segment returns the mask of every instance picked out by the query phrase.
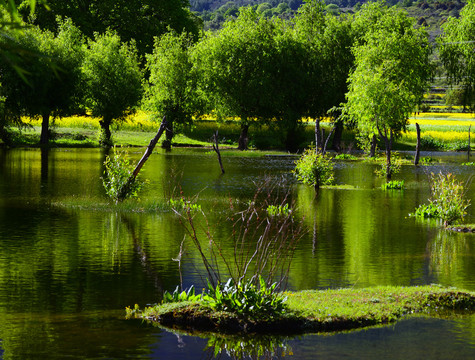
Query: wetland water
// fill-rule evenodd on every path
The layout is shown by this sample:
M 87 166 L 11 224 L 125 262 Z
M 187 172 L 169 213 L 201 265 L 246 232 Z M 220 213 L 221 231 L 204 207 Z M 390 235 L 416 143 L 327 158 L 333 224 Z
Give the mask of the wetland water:
M 106 202 L 101 180 L 104 154 L 98 149 L 0 150 L 0 359 L 115 359 L 124 358 L 189 359 L 243 357 L 260 349 L 268 358 L 325 359 L 366 359 L 370 358 L 403 359 L 466 359 L 475 357 L 475 315 L 440 319 L 420 317 L 407 319 L 386 327 L 331 335 L 309 335 L 291 338 L 224 339 L 220 337 L 179 335 L 134 320 L 126 322 L 124 308 L 137 303 L 141 306 L 157 302 L 164 290 L 173 290 L 180 281 L 177 263 L 171 259 L 177 256 L 184 233 L 176 216 L 170 212 L 148 213 L 123 213 L 85 209 L 77 204 Z M 289 286 L 293 290 L 386 285 L 414 285 L 435 283 L 475 291 L 475 234 L 448 233 L 435 226 L 407 217 L 417 205 L 428 200 L 429 193 L 427 172 L 446 169 L 467 180 L 473 173 L 473 167 L 460 167 L 466 156 L 444 155 L 444 162 L 425 167 L 404 166 L 395 179 L 405 179 L 407 189 L 403 192 L 385 192 L 380 189 L 381 181 L 373 175 L 376 164 L 341 162 L 336 165 L 336 183 L 352 185 L 355 189 L 323 189 L 316 199 L 312 189 L 296 184 L 292 186 L 292 196 L 310 232 L 299 244 L 290 273 Z M 160 201 L 164 198 L 172 170 L 181 173 L 180 181 L 184 194 L 191 196 L 199 193 L 199 202 L 205 206 L 224 207 L 230 197 L 248 201 L 254 192 L 253 182 L 272 176 L 287 176 L 293 167 L 293 159 L 285 157 L 223 158 L 226 175 L 222 176 L 215 155 L 196 150 L 176 150 L 152 155 L 142 171 L 142 176 L 149 180 L 141 199 Z M 203 285 L 204 268 L 190 246 L 182 260 L 184 286 Z M 224 238 L 229 230 L 212 223 Z M 131 149 L 131 157 L 138 160 L 143 152 Z M 475 185 L 472 181 L 467 194 L 473 200 Z M 468 221 L 475 222 L 473 205 L 469 210 Z M 215 356 L 216 348 L 226 349 Z

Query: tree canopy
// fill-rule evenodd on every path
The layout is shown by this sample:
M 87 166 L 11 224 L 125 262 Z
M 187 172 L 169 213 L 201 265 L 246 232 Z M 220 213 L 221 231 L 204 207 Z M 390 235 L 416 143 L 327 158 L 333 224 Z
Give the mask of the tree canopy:
M 475 106 L 475 56 L 474 52 L 475 32 L 475 0 L 469 0 L 460 13 L 460 18 L 451 17 L 442 27 L 443 31 L 443 35 L 437 40 L 440 47 L 440 57 L 443 63 L 450 81 L 452 85 L 459 84 L 462 88 L 462 104 L 474 110 Z
M 136 48 L 133 42 L 129 43 L 121 42 L 120 36 L 108 30 L 105 34 L 96 34 L 95 40 L 90 40 L 85 55 L 82 70 L 86 86 L 86 105 L 91 111 L 93 116 L 101 117 L 100 123 L 102 131 L 101 143 L 104 147 L 112 144 L 110 126 L 113 121 L 123 119 L 129 114 L 133 112 L 140 101 L 142 96 L 142 81 L 143 75 L 140 69 Z
M 363 7 L 362 11 L 368 11 L 382 15 L 374 18 L 373 30 L 366 33 L 360 45 L 354 47 L 355 63 L 355 68 L 349 77 L 349 88 L 345 110 L 348 116 L 356 120 L 357 125 L 361 132 L 368 134 L 377 133 L 385 143 L 387 159 L 386 175 L 389 179 L 391 175 L 391 163 L 390 154 L 393 138 L 406 128 L 408 117 L 418 106 L 428 85 L 432 69 L 429 58 L 431 51 L 427 34 L 423 29 L 415 29 L 410 18 L 394 8 L 387 8 L 379 4 L 371 4 Z
M 55 32 L 55 18 L 58 16 L 71 18 L 87 37 L 93 38 L 95 32 L 103 33 L 107 30 L 115 31 L 123 41 L 128 42 L 134 38 L 139 54 L 151 53 L 153 46 L 154 37 L 165 33 L 169 27 L 179 33 L 184 30 L 197 36 L 199 28 L 199 20 L 189 10 L 189 2 L 185 0 L 168 0 L 164 1 L 148 0 L 72 0 L 68 1 L 58 0 L 48 0 L 48 8 L 37 7 L 32 23 Z M 30 0 L 23 2 L 20 8 L 25 17 L 29 17 Z

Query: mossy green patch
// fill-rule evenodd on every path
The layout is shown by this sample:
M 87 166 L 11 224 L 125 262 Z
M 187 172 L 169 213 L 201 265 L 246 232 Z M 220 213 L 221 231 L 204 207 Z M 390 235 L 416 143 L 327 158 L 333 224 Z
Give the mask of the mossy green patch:
M 338 331 L 355 329 L 368 326 L 380 325 L 393 322 L 408 314 L 425 312 L 429 314 L 436 314 L 441 311 L 452 310 L 467 311 L 471 312 L 475 310 L 475 293 L 432 285 L 416 287 L 396 287 L 392 286 L 361 289 L 313 290 L 294 292 L 285 292 L 287 310 L 282 316 L 256 320 L 238 316 L 234 313 L 213 311 L 202 302 L 187 302 L 159 305 L 145 308 L 143 312 L 137 309 L 128 312 L 130 316 L 141 317 L 168 327 L 228 333 L 296 333 Z

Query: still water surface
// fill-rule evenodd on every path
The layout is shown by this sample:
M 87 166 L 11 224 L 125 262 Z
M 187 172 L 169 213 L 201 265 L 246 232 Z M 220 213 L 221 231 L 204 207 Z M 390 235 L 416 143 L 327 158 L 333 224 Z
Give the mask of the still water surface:
M 145 213 L 125 213 L 85 210 L 70 204 L 106 202 L 101 182 L 105 153 L 96 149 L 22 150 L 0 150 L 0 357 L 4 359 L 114 359 L 123 358 L 198 359 L 215 357 L 217 348 L 227 347 L 217 357 L 246 357 L 259 349 L 269 358 L 324 359 L 365 359 L 369 358 L 406 359 L 466 359 L 475 357 L 475 315 L 442 319 L 418 317 L 404 320 L 392 326 L 333 335 L 310 335 L 293 338 L 233 339 L 175 334 L 140 322 L 124 320 L 124 308 L 137 303 L 142 306 L 157 302 L 164 290 L 173 290 L 180 281 L 177 263 L 171 259 L 177 256 L 184 233 L 178 219 L 171 212 Z M 353 185 L 353 189 L 324 189 L 316 199 L 312 189 L 296 184 L 292 185 L 292 195 L 309 231 L 298 247 L 290 273 L 289 287 L 296 290 L 385 285 L 415 285 L 437 283 L 475 291 L 475 235 L 444 232 L 432 224 L 408 218 L 408 214 L 429 197 L 427 174 L 443 169 L 455 172 L 462 179 L 469 179 L 474 168 L 458 166 L 466 159 L 462 156 L 445 156 L 442 162 L 426 167 L 404 166 L 397 178 L 405 180 L 407 188 L 404 192 L 383 192 L 379 187 L 382 182 L 373 175 L 375 164 L 343 162 L 336 165 L 336 183 Z M 269 176 L 289 178 L 294 159 L 286 157 L 224 158 L 225 175 L 221 176 L 215 155 L 197 150 L 175 150 L 170 153 L 153 154 L 143 169 L 143 175 L 149 182 L 142 196 L 143 200 L 163 200 L 169 190 L 170 174 L 175 172 L 184 193 L 189 196 L 198 195 L 203 206 L 224 207 L 228 198 L 250 199 L 258 182 Z M 185 287 L 194 284 L 201 286 L 204 270 L 192 248 L 188 248 L 182 262 Z M 229 230 L 211 223 L 224 238 Z M 475 188 L 472 182 L 467 193 L 472 200 Z M 141 149 L 129 154 L 134 159 L 141 157 Z M 471 207 L 468 221 L 475 222 Z

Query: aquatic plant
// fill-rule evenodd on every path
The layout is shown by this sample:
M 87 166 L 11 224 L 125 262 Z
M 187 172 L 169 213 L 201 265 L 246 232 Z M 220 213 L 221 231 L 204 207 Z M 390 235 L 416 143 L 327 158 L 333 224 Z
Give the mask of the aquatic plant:
M 297 243 L 306 231 L 301 221 L 294 219 L 292 205 L 288 200 L 288 187 L 283 181 L 276 181 L 269 178 L 262 183 L 258 185 L 252 200 L 244 206 L 231 200 L 229 211 L 219 212 L 226 217 L 220 222 L 222 226 L 230 225 L 231 231 L 231 238 L 217 240 L 208 224 L 205 211 L 195 212 L 189 207 L 185 208 L 183 212 L 178 212 L 187 237 L 198 252 L 207 273 L 207 280 L 214 287 L 223 282 L 223 278 L 231 278 L 234 284 L 239 284 L 247 280 L 260 287 L 259 277 L 264 278 L 268 287 L 277 281 L 276 289 L 282 290 L 286 285 L 290 266 Z M 234 244 L 231 251 L 226 251 L 220 246 L 221 242 Z M 268 211 L 269 207 L 279 212 L 279 216 L 272 216 Z M 205 234 L 207 246 L 203 248 L 201 237 Z
M 434 204 L 430 203 L 428 204 L 422 204 L 420 205 L 416 208 L 414 213 L 408 215 L 423 218 L 438 218 L 439 216 L 438 210 L 436 206 Z
M 465 198 L 465 191 L 463 182 L 456 179 L 455 175 L 451 173 L 444 173 L 440 172 L 436 175 L 432 172 L 430 176 L 431 190 L 431 197 L 430 202 L 437 210 L 438 217 L 442 219 L 445 227 L 457 221 L 462 220 L 471 201 Z
M 297 179 L 305 184 L 313 186 L 318 190 L 321 185 L 329 185 L 333 183 L 334 178 L 333 169 L 333 165 L 330 158 L 315 151 L 316 150 L 308 147 L 295 163 L 295 168 L 293 171 Z
M 183 197 L 178 199 L 170 198 L 169 203 L 172 209 L 176 212 L 183 212 L 190 211 L 192 212 L 201 211 L 201 205 L 195 203 L 191 200 L 185 200 Z
M 269 205 L 267 208 L 267 212 L 269 216 L 289 216 L 291 212 L 291 209 L 290 209 L 288 204 L 283 204 L 285 205 Z
M 219 282 L 215 287 L 208 282 L 208 291 L 203 297 L 204 304 L 211 307 L 214 311 L 225 311 L 234 313 L 240 316 L 244 316 L 254 319 L 271 318 L 283 314 L 286 309 L 285 302 L 287 298 L 275 292 L 278 283 L 273 283 L 269 288 L 263 278 L 259 275 L 259 285 L 256 285 L 253 280 L 245 280 L 235 283 L 231 278 L 223 285 Z
M 177 286 L 173 293 L 171 293 L 167 291 L 164 292 L 163 296 L 162 303 L 169 303 L 185 301 L 192 301 L 192 302 L 201 300 L 202 298 L 202 294 L 196 295 L 194 286 L 193 285 L 186 291 L 181 291 L 179 290 L 179 286 Z
M 392 180 L 381 185 L 381 188 L 384 190 L 402 190 L 405 188 L 404 181 L 405 180 Z

